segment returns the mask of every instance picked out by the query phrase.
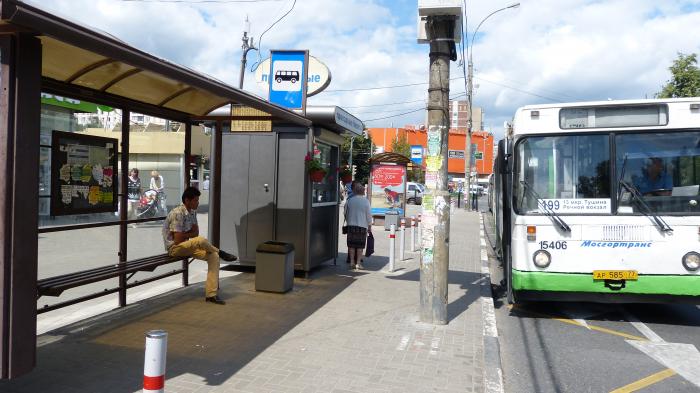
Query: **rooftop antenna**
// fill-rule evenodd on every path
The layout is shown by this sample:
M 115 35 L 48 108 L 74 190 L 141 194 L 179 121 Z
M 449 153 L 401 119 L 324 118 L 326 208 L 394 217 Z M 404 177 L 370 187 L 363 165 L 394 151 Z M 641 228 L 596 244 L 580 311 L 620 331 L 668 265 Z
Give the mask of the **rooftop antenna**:
M 242 47 L 243 51 L 242 52 L 241 65 L 239 79 L 239 89 L 243 89 L 244 78 L 246 65 L 247 59 L 246 61 L 247 53 L 251 50 L 259 50 L 254 45 L 254 40 L 252 36 L 248 37 L 248 33 L 250 30 L 250 22 L 247 14 L 246 16 L 242 41 L 243 42 Z

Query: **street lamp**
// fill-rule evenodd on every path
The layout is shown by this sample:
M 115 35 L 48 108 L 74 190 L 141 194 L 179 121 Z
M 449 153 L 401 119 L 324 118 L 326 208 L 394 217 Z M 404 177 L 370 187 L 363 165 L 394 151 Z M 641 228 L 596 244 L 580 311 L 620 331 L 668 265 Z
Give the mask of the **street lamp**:
M 476 35 L 480 27 L 488 18 L 497 13 L 505 10 L 519 7 L 521 3 L 515 3 L 492 12 L 480 21 L 473 33 L 467 49 L 469 54 L 468 61 L 468 120 L 467 139 L 465 149 L 465 158 L 467 162 L 465 165 L 465 191 L 469 196 L 468 201 L 471 202 L 471 169 L 472 155 L 471 148 L 473 119 L 472 116 L 473 90 L 473 63 L 472 59 L 473 49 L 473 43 Z

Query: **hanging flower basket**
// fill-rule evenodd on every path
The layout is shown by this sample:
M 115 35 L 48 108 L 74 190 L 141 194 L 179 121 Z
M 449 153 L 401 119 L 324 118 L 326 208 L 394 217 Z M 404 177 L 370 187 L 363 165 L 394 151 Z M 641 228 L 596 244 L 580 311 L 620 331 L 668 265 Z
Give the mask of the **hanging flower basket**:
M 326 174 L 326 170 L 321 170 L 318 169 L 314 170 L 309 170 L 309 176 L 312 182 L 322 182 Z
M 338 167 L 339 177 L 341 181 L 346 184 L 352 181 L 352 172 L 350 168 L 346 165 L 339 168 Z
M 352 180 L 352 176 L 351 174 L 349 175 L 343 175 L 341 178 L 342 182 L 345 184 L 350 183 Z

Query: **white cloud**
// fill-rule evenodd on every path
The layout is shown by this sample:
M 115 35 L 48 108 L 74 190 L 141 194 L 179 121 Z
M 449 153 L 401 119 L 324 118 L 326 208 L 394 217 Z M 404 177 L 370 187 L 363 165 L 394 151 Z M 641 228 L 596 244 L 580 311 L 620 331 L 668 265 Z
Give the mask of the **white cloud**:
M 486 125 L 500 135 L 503 120 L 509 120 L 517 107 L 541 102 L 651 97 L 669 77 L 668 68 L 678 52 L 700 53 L 700 42 L 694 33 L 700 23 L 700 1 L 608 0 L 522 0 L 520 8 L 499 12 L 482 24 L 474 44 L 475 84 L 479 84 L 473 104 L 484 108 Z M 362 88 L 428 82 L 428 45 L 416 45 L 416 0 L 298 0 L 294 10 L 263 37 L 261 57 L 267 57 L 271 48 L 307 49 L 330 67 L 333 76 L 329 90 Z M 211 75 L 237 86 L 241 52 L 241 35 L 246 14 L 251 20 L 252 34 L 257 40 L 262 31 L 289 9 L 293 0 L 252 3 L 158 3 L 111 0 L 33 0 L 35 4 L 108 32 L 136 47 Z M 407 101 L 424 100 L 427 94 L 427 84 L 403 88 L 322 93 L 310 99 L 312 104 L 334 104 L 349 107 Z M 364 119 L 388 116 L 422 107 L 422 101 L 396 105 L 351 109 Z M 486 15 L 509 3 L 500 1 L 469 1 L 468 19 L 470 32 Z M 372 127 L 424 123 L 425 112 L 368 123 Z M 253 82 L 253 73 L 247 72 L 245 88 L 260 95 L 266 94 Z M 451 96 L 464 93 L 464 80 L 451 81 Z M 462 76 L 462 69 L 452 63 L 451 78 Z M 257 53 L 249 52 L 249 65 L 257 60 Z

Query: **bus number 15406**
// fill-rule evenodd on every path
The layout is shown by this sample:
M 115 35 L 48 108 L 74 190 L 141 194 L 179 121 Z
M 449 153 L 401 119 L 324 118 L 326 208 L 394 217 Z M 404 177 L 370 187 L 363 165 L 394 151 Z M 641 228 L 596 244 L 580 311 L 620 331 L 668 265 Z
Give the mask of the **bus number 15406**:
M 540 249 L 546 250 L 547 249 L 557 249 L 566 250 L 567 248 L 567 241 L 540 241 L 539 243 Z

